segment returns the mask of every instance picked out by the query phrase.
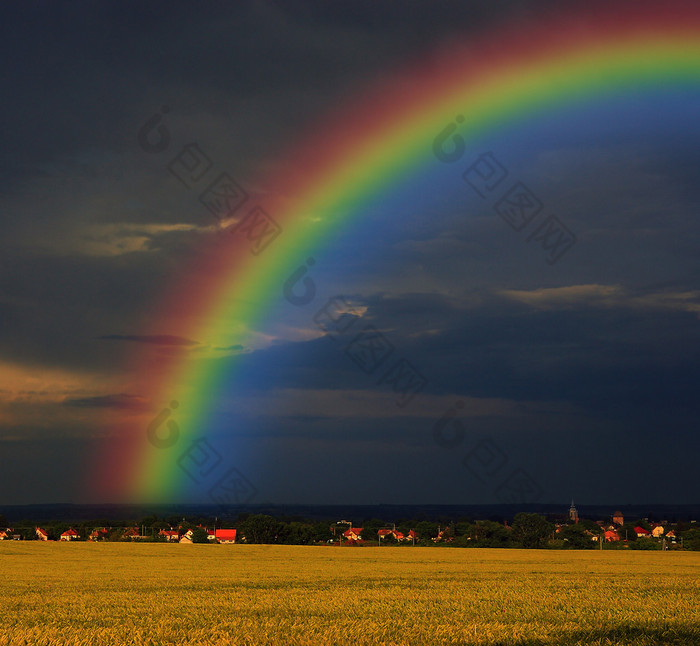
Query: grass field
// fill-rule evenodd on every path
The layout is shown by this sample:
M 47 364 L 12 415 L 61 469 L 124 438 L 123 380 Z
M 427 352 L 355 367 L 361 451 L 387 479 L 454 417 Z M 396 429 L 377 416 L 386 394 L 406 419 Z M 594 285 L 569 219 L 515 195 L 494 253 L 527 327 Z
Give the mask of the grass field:
M 413 548 L 344 548 L 289 546 L 0 542 L 0 571 L 3 583 L 0 599 L 0 644 L 136 644 L 453 644 L 594 644 L 700 644 L 700 553 Z

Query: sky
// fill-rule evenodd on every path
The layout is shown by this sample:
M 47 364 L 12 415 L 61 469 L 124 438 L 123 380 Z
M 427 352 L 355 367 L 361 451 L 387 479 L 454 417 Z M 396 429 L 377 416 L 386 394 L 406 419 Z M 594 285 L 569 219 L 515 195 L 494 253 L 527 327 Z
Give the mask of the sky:
M 281 290 L 271 316 L 252 331 L 250 343 L 199 360 L 232 363 L 241 377 L 217 399 L 208 438 L 250 484 L 250 502 L 333 504 L 454 504 L 520 502 L 603 504 L 696 503 L 700 489 L 697 476 L 700 334 L 699 128 L 700 91 L 669 92 L 662 96 L 622 96 L 614 101 L 588 103 L 485 136 L 468 151 L 474 163 L 487 152 L 576 235 L 576 243 L 554 259 L 487 205 L 456 170 L 436 162 L 396 188 L 317 251 L 309 274 L 319 289 L 314 307 L 293 307 Z M 147 401 L 133 389 L 127 356 L 172 348 L 177 322 L 162 320 L 158 338 L 142 335 L 158 319 L 157 303 L 201 250 L 221 235 L 221 225 L 167 169 L 171 155 L 145 154 L 137 133 L 165 105 L 174 150 L 194 142 L 261 204 L 276 193 L 263 179 L 284 170 L 292 152 L 326 116 L 419 62 L 438 61 L 456 45 L 502 25 L 537 25 L 557 2 L 380 2 L 242 2 L 238 3 L 132 2 L 18 3 L 2 8 L 2 146 L 0 156 L 0 504 L 98 502 L 83 476 L 105 441 L 109 417 L 142 406 L 157 411 L 167 403 Z M 353 331 L 373 324 L 395 349 L 384 367 L 369 375 L 348 349 L 351 337 L 335 338 L 314 320 L 323 303 L 340 295 L 352 314 Z M 394 392 L 387 369 L 401 358 L 420 373 L 420 390 L 407 402 Z M 207 490 L 192 485 L 168 502 L 207 502 Z M 196 353 L 208 347 L 208 339 L 179 339 Z

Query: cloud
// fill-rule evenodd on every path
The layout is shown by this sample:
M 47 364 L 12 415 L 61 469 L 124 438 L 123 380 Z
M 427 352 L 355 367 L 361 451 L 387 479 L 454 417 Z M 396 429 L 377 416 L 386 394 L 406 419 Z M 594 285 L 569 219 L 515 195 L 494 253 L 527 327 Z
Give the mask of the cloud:
M 124 335 L 112 334 L 110 335 L 104 335 L 96 338 L 103 340 L 109 340 L 126 341 L 164 346 L 195 346 L 200 344 L 198 342 L 186 338 L 173 335 Z
M 644 294 L 636 294 L 620 285 L 583 284 L 551 288 L 543 288 L 532 290 L 499 290 L 498 294 L 510 300 L 525 304 L 540 310 L 556 310 L 582 308 L 630 309 L 687 312 L 692 312 L 700 316 L 700 292 L 692 290 L 651 292 Z
M 125 410 L 146 411 L 150 409 L 148 400 L 140 396 L 123 393 L 114 394 L 80 398 L 68 398 L 62 403 L 67 406 L 82 408 L 105 408 Z
M 624 293 L 623 287 L 616 285 L 585 284 L 551 288 L 543 288 L 532 290 L 501 290 L 496 293 L 509 299 L 535 307 L 542 308 L 559 308 L 584 305 L 609 306 L 620 302 L 620 298 Z
M 572 414 L 576 408 L 566 402 L 515 400 L 499 397 L 477 397 L 418 393 L 409 406 L 397 407 L 397 394 L 388 389 L 369 389 L 277 388 L 263 393 L 247 393 L 243 396 L 230 398 L 225 408 L 237 414 L 258 417 L 348 419 L 386 419 L 402 418 L 439 420 L 459 399 L 463 405 L 458 414 L 463 418 L 521 418 L 550 415 Z

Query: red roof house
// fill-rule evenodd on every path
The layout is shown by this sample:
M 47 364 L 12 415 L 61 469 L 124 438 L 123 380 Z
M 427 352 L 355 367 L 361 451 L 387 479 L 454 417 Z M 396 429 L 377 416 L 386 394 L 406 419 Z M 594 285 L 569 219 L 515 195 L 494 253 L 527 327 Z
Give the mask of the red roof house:
M 166 541 L 172 541 L 177 542 L 179 539 L 179 532 L 176 530 L 163 530 L 165 529 L 159 531 L 159 536 L 165 537 Z
M 48 534 L 43 528 L 37 527 L 36 526 L 35 531 L 38 540 L 47 541 L 48 541 Z
M 378 529 L 378 535 L 381 540 L 382 537 L 393 536 L 394 540 L 401 541 L 405 540 L 404 534 L 394 529 Z
M 361 539 L 361 535 L 363 528 L 352 528 L 346 530 L 343 534 L 349 542 L 356 542 Z
M 233 544 L 236 542 L 237 530 L 235 529 L 216 529 L 215 532 L 215 538 L 219 543 L 226 544 Z
M 639 526 L 634 527 L 635 534 L 636 532 L 637 537 L 650 537 L 651 533 L 645 529 Z
M 89 537 L 89 541 L 96 541 L 101 539 L 105 539 L 108 536 L 109 532 L 106 528 L 99 528 L 90 533 Z
M 60 536 L 60 541 L 68 541 L 75 540 L 81 537 L 79 535 L 73 528 L 71 528 L 64 532 Z
M 610 542 L 619 541 L 620 537 L 617 532 L 611 529 L 607 529 L 604 534 L 606 542 Z

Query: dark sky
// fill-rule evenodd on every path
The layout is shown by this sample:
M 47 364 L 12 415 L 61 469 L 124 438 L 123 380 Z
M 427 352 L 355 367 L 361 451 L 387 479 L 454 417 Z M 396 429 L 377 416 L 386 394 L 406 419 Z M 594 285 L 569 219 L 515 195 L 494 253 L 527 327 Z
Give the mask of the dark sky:
M 587 504 L 697 503 L 699 312 L 700 170 L 699 89 L 587 104 L 484 139 L 470 157 L 489 151 L 577 235 L 576 245 L 552 264 L 454 175 L 427 174 L 366 216 L 375 225 L 351 227 L 315 255 L 323 299 L 341 293 L 362 318 L 356 327 L 373 324 L 427 381 L 411 405 L 399 407 L 391 387 L 357 368 L 341 343 L 318 330 L 310 312 L 280 301 L 274 321 L 257 330 L 258 343 L 215 359 L 235 361 L 244 376 L 211 414 L 220 422 L 211 435 L 256 489 L 256 501 L 283 503 L 484 503 L 517 500 Z M 2 9 L 1 31 L 0 268 L 0 504 L 90 501 L 82 475 L 104 435 L 104 413 L 139 397 L 127 390 L 123 355 L 134 350 L 153 304 L 194 248 L 217 234 L 217 225 L 196 197 L 167 174 L 167 159 L 145 155 L 136 142 L 139 129 L 164 104 L 178 146 L 194 141 L 259 199 L 272 189 L 259 183 L 328 112 L 393 79 L 397 71 L 505 24 L 536 25 L 555 3 L 523 1 L 377 2 L 106 3 L 15 3 Z M 207 500 L 201 490 L 182 493 L 182 500 Z

